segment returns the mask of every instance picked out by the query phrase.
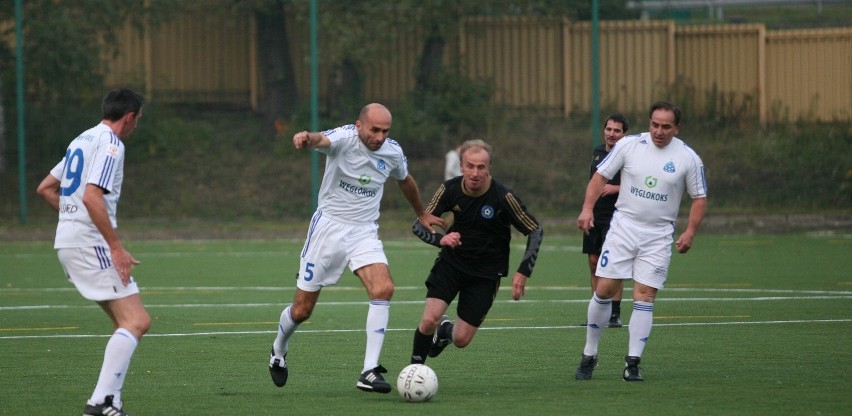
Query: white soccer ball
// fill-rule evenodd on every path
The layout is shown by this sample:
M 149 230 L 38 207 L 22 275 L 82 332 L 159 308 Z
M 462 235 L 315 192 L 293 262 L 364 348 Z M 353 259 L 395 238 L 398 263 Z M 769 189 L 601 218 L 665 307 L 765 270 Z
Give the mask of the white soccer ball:
M 429 367 L 423 364 L 411 364 L 406 367 L 400 372 L 397 382 L 397 389 L 401 397 L 405 400 L 411 402 L 423 402 L 428 401 L 434 397 L 438 389 L 438 379 L 436 373 Z

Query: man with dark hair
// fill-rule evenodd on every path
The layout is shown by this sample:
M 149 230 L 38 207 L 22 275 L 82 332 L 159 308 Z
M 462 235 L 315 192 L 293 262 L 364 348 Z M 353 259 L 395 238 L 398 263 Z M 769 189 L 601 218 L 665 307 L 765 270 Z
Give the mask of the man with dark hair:
M 131 275 L 132 266 L 140 264 L 123 246 L 117 233 L 116 211 L 124 176 L 125 142 L 137 127 L 142 114 L 143 96 L 129 89 L 121 88 L 109 91 L 102 101 L 102 122 L 76 137 L 68 146 L 64 157 L 41 182 L 37 191 L 59 215 L 54 246 L 66 276 L 75 286 L 82 296 L 97 303 L 112 320 L 114 332 L 106 346 L 101 371 L 96 387 L 83 412 L 84 416 L 112 415 L 117 416 L 125 415 L 121 398 L 125 377 L 138 342 L 150 327 L 151 320 L 142 302 L 137 285 Z
M 692 201 L 686 228 L 674 244 L 680 253 L 686 253 L 691 247 L 707 208 L 707 188 L 703 163 L 697 153 L 676 137 L 680 127 L 680 110 L 669 102 L 653 103 L 649 112 L 649 132 L 623 138 L 598 166 L 587 187 L 582 210 L 577 220 L 578 227 L 585 232 L 595 226 L 593 208 L 607 181 L 621 171 L 621 185 L 615 212 L 596 269 L 598 281 L 588 307 L 586 341 L 582 358 L 575 375 L 578 380 L 589 380 L 598 362 L 597 352 L 603 328 L 611 315 L 612 300 L 624 280 L 633 279 L 633 309 L 629 325 L 629 342 L 623 375 L 624 381 L 643 381 L 639 368 L 640 360 L 651 331 L 655 298 L 658 290 L 662 289 L 667 278 L 671 259 L 671 249 L 681 198 L 686 190 Z
M 582 252 L 588 255 L 588 262 L 591 275 L 590 281 L 593 294 L 598 280 L 595 275 L 595 271 L 602 246 L 609 228 L 620 188 L 620 173 L 619 172 L 605 185 L 601 194 L 595 203 L 593 210 L 594 216 L 594 227 L 588 230 L 583 237 L 583 247 Z M 596 172 L 597 166 L 609 153 L 618 141 L 626 135 L 629 125 L 627 118 L 621 114 L 616 113 L 611 115 L 605 120 L 603 134 L 604 142 L 594 149 L 591 167 L 590 178 Z M 612 302 L 612 313 L 609 320 L 608 326 L 612 328 L 623 327 L 620 318 L 620 307 L 623 290 L 623 285 L 615 295 Z

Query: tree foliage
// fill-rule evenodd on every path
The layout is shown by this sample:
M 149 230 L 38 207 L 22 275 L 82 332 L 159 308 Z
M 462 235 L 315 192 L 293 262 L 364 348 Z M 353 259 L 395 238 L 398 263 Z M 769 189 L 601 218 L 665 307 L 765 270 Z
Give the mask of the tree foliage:
M 109 61 L 120 49 L 116 36 L 118 30 L 129 20 L 141 28 L 143 18 L 155 23 L 170 14 L 179 0 L 163 0 L 155 2 L 158 7 L 146 8 L 144 0 L 128 0 L 117 2 L 110 0 L 65 1 L 51 0 L 28 0 L 23 3 L 23 24 L 25 79 L 28 102 L 47 105 L 68 104 L 100 97 L 103 93 L 103 78 L 109 67 Z M 0 60 L 0 70 L 4 75 L 4 82 L 14 78 L 14 60 Z M 8 1 L 10 7 L 0 9 L 0 21 L 14 22 L 14 10 Z M 0 43 L 2 56 L 14 56 L 14 52 L 9 48 L 14 42 Z M 14 23 L 1 35 L 6 39 L 14 39 Z

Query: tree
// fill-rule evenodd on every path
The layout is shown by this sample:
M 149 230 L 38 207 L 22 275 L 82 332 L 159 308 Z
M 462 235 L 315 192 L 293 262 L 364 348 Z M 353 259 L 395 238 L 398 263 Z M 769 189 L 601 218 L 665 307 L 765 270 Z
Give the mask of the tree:
M 3 102 L 2 98 L 0 98 L 0 175 L 4 174 L 6 169 L 5 154 L 5 144 L 6 140 L 5 135 L 5 118 Z M 2 77 L 0 77 L 0 97 L 3 97 L 3 88 Z
M 28 109 L 48 108 L 75 109 L 100 98 L 103 93 L 103 77 L 108 69 L 109 57 L 117 52 L 116 31 L 127 21 L 134 21 L 141 27 L 142 20 L 151 16 L 152 9 L 146 8 L 144 0 L 132 0 L 117 2 L 110 0 L 95 0 L 64 2 L 60 3 L 56 0 L 28 0 L 22 3 L 23 25 L 21 29 L 24 39 L 23 48 L 25 67 L 24 87 Z M 15 85 L 15 24 L 5 25 L 0 44 L 0 84 Z M 3 2 L 0 12 L 0 22 L 15 22 L 12 2 Z M 14 89 L 0 89 L 0 110 L 9 109 L 4 103 L 14 102 Z M 0 132 L 0 170 L 7 165 L 4 157 L 7 141 L 4 133 L 10 129 L 3 128 Z M 156 8 L 168 14 L 169 6 L 180 0 L 159 0 Z M 12 111 L 0 112 L 0 117 L 17 113 L 17 108 L 11 106 Z M 50 128 L 51 123 L 41 120 L 35 127 Z M 43 111 L 57 118 L 64 116 L 64 112 Z M 0 126 L 6 126 L 4 117 Z
M 285 5 L 283 0 L 258 2 L 255 7 L 254 15 L 257 26 L 258 45 L 262 78 L 265 94 L 262 111 L 266 119 L 267 131 L 276 132 L 276 127 L 295 113 L 297 92 L 294 67 L 289 45 L 289 40 L 286 32 Z

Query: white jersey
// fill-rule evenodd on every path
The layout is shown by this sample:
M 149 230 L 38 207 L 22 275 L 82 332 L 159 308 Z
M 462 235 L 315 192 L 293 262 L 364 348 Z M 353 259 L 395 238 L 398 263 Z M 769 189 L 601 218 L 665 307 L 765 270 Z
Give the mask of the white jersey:
M 328 155 L 318 202 L 318 210 L 328 214 L 336 219 L 354 223 L 374 222 L 378 219 L 384 184 L 389 177 L 403 181 L 408 175 L 407 160 L 399 144 L 388 137 L 378 150 L 372 151 L 365 146 L 360 139 L 355 125 L 347 125 L 323 132 L 331 141 L 331 147 L 315 149 Z
M 460 161 L 460 157 L 459 153 L 456 149 L 452 149 L 446 153 L 445 157 L 445 161 L 444 180 L 446 181 L 453 178 L 461 175 Z
M 82 133 L 70 143 L 62 160 L 50 171 L 51 175 L 61 181 L 60 187 L 59 216 L 54 248 L 106 246 L 106 241 L 93 223 L 83 202 L 83 197 L 87 184 L 94 184 L 105 190 L 105 204 L 113 227 L 117 228 L 116 211 L 124 175 L 123 169 L 125 150 L 125 146 L 109 126 L 102 123 Z
M 665 148 L 659 148 L 653 142 L 649 132 L 628 136 L 618 141 L 610 153 L 597 167 L 598 172 L 609 180 L 621 170 L 621 186 L 616 206 L 616 210 L 637 223 L 654 226 L 676 222 L 682 196 L 685 189 L 692 198 L 706 197 L 707 189 L 703 164 L 699 156 L 681 140 L 675 137 Z

